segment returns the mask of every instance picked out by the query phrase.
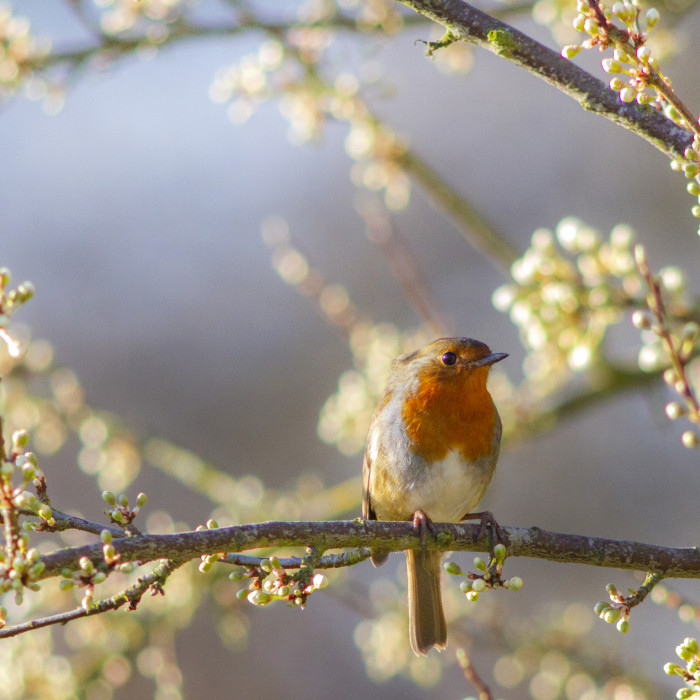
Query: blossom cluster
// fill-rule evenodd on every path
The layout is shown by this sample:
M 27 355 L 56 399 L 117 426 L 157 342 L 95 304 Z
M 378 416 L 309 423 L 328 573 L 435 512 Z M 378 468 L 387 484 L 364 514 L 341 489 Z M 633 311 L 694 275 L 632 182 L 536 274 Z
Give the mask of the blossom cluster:
M 541 396 L 549 394 L 567 382 L 572 374 L 590 369 L 600 358 L 601 345 L 610 326 L 619 322 L 629 299 L 639 296 L 642 285 L 632 254 L 633 232 L 626 224 L 615 227 L 606 241 L 600 233 L 580 220 L 570 217 L 559 222 L 555 234 L 545 229 L 539 229 L 532 235 L 531 244 L 522 257 L 514 262 L 511 269 L 513 281 L 496 289 L 493 295 L 494 306 L 500 311 L 509 313 L 512 322 L 519 328 L 521 340 L 528 353 L 523 364 L 528 385 Z

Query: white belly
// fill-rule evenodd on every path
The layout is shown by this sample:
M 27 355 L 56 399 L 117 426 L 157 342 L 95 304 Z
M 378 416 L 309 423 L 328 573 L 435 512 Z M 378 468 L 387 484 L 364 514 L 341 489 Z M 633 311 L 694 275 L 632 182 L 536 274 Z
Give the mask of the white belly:
M 467 514 L 474 510 L 483 496 L 492 476 L 495 460 L 491 457 L 481 459 L 467 465 L 459 454 L 451 451 L 444 459 L 422 468 L 413 481 L 409 481 L 405 492 L 407 509 L 411 511 L 422 510 L 435 522 L 458 522 Z

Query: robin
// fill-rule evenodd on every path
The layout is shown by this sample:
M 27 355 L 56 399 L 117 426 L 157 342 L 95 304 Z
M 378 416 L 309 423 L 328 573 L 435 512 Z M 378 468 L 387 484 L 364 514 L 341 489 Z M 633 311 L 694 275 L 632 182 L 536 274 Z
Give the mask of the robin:
M 482 498 L 491 479 L 498 458 L 502 429 L 500 417 L 486 386 L 490 367 L 508 356 L 504 353 L 492 353 L 487 344 L 468 338 L 441 338 L 416 351 L 395 359 L 385 392 L 374 413 L 369 430 L 363 466 L 362 518 L 372 520 L 411 521 L 424 532 L 431 522 L 457 522 L 466 519 L 491 514 L 471 513 Z M 433 646 L 442 651 L 446 644 L 447 634 L 440 589 L 441 551 L 407 550 L 410 646 L 417 655 L 426 655 Z M 389 553 L 373 552 L 371 558 L 374 567 L 386 562 Z

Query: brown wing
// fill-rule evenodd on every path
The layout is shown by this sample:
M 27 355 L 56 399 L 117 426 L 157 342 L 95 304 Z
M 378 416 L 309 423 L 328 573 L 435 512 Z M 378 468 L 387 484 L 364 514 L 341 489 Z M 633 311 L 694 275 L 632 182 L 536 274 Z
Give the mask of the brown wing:
M 371 505 L 369 487 L 371 466 L 371 462 L 367 449 L 364 455 L 362 477 L 363 486 L 362 507 L 362 518 L 366 520 L 377 520 L 376 515 Z
M 372 465 L 372 461 L 369 454 L 369 447 L 375 424 L 377 417 L 382 411 L 391 398 L 391 390 L 387 390 L 379 402 L 373 415 L 368 432 L 368 441 L 364 456 L 362 477 L 363 483 L 362 512 L 362 518 L 366 520 L 376 520 L 377 516 L 372 506 L 370 494 L 370 480 Z

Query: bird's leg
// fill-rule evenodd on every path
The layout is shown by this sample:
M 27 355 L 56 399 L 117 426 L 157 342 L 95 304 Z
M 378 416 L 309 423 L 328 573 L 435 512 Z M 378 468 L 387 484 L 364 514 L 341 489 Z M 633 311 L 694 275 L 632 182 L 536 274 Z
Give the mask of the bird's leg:
M 469 513 L 462 517 L 460 521 L 480 519 L 480 525 L 476 540 L 481 540 L 486 527 L 490 532 L 490 553 L 492 557 L 495 543 L 499 542 L 506 544 L 508 540 L 504 531 L 495 519 L 494 514 L 490 511 L 481 511 L 483 512 Z
M 423 510 L 418 510 L 414 513 L 412 522 L 414 530 L 421 536 L 421 546 L 424 551 L 426 548 L 426 539 L 428 530 L 435 537 L 435 529 L 431 520 Z

